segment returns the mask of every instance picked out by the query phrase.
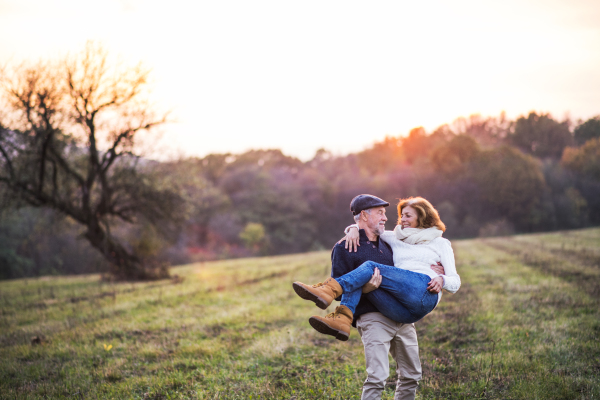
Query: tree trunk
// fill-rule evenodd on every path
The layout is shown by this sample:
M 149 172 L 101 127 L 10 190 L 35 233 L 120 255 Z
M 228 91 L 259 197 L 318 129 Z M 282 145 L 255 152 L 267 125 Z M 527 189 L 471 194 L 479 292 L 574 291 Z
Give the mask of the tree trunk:
M 169 277 L 169 272 L 166 265 L 153 261 L 145 261 L 134 255 L 129 253 L 126 249 L 107 235 L 105 231 L 98 225 L 94 224 L 96 226 L 89 226 L 85 236 L 93 246 L 101 252 L 110 263 L 109 270 L 110 275 L 107 279 L 120 281 L 165 279 Z

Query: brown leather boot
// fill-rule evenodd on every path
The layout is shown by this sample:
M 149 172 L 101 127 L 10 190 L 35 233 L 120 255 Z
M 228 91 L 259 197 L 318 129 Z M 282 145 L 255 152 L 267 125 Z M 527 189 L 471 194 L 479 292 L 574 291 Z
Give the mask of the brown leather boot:
M 333 336 L 337 339 L 343 341 L 347 341 L 349 337 L 351 326 L 353 319 L 353 314 L 348 307 L 341 305 L 335 308 L 335 312 L 331 313 L 324 317 L 316 316 L 312 316 L 309 320 L 309 322 L 314 329 L 321 333 Z
M 303 299 L 313 301 L 320 309 L 325 309 L 330 305 L 332 301 L 343 293 L 343 289 L 336 280 L 332 278 L 329 278 L 323 282 L 313 285 L 307 285 L 300 282 L 294 282 L 293 287 L 296 293 Z

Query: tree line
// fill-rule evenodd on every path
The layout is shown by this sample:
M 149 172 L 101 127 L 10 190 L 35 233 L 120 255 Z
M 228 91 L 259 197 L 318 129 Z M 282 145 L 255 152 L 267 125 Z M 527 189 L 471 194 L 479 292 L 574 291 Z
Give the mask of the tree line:
M 549 114 L 531 112 L 512 121 L 505 116 L 460 118 L 431 132 L 416 127 L 405 137 L 388 137 L 361 152 L 339 157 L 321 148 L 310 161 L 303 162 L 276 149 L 248 151 L 242 154 L 218 154 L 161 163 L 147 159 L 135 150 L 139 135 L 167 121 L 167 116 L 154 113 L 145 96 L 148 73 L 140 67 L 113 69 L 104 50 L 89 44 L 84 52 L 54 65 L 43 63 L 21 66 L 3 75 L 4 100 L 0 114 L 0 279 L 49 274 L 104 272 L 110 279 L 156 279 L 168 276 L 168 265 L 230 257 L 292 253 L 331 248 L 351 219 L 348 202 L 358 193 L 373 193 L 393 203 L 388 210 L 388 230 L 395 224 L 397 198 L 420 195 L 434 203 L 447 227 L 446 238 L 458 238 L 577 228 L 600 224 L 600 116 L 573 125 L 569 120 L 558 121 Z

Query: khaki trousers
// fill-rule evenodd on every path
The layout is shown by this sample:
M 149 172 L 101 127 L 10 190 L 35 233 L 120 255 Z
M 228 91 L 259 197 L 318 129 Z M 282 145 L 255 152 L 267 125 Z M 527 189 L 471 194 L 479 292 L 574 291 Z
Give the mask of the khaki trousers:
M 418 383 L 422 375 L 416 331 L 413 324 L 407 324 L 397 323 L 379 313 L 362 314 L 357 322 L 357 327 L 364 345 L 367 373 L 368 377 L 363 386 L 362 400 L 380 400 L 386 381 L 389 376 L 389 366 L 388 351 L 397 363 L 397 382 L 394 400 L 414 400 Z

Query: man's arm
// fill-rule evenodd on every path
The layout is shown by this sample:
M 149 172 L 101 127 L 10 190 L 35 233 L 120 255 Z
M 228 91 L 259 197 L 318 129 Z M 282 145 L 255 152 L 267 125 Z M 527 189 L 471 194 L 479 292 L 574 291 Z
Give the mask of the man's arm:
M 432 293 L 436 294 L 441 291 L 445 282 L 444 276 L 445 270 L 442 263 L 438 262 L 437 265 L 431 265 L 431 269 L 440 276 L 437 277 L 431 280 L 428 284 L 427 290 Z
M 343 243 L 338 243 L 334 248 L 332 252 L 332 271 L 331 275 L 333 278 L 337 278 L 345 274 L 350 272 L 356 268 L 354 260 L 351 254 L 345 247 Z M 378 269 L 375 269 L 375 272 L 369 282 L 363 286 L 362 293 L 368 293 L 378 288 L 381 283 L 382 278 Z
M 365 284 L 362 288 L 362 293 L 365 294 L 370 292 L 378 288 L 380 285 L 382 281 L 382 277 L 378 268 L 374 268 L 374 273 L 371 278 L 370 281 Z
M 345 274 L 350 272 L 356 268 L 352 254 L 345 249 L 343 243 L 339 244 L 336 244 L 333 249 L 331 258 L 332 262 L 332 268 L 331 275 L 333 278 L 337 278 Z
M 438 262 L 437 265 L 432 265 L 431 268 L 435 273 L 439 275 L 443 275 L 445 274 L 445 270 L 442 264 L 443 263 Z
M 343 243 L 339 244 L 336 244 L 333 249 L 331 258 L 332 262 L 332 266 L 331 277 L 337 278 L 345 274 L 350 272 L 355 269 L 354 261 L 351 253 L 346 250 Z M 341 299 L 341 295 L 335 300 L 340 301 Z

